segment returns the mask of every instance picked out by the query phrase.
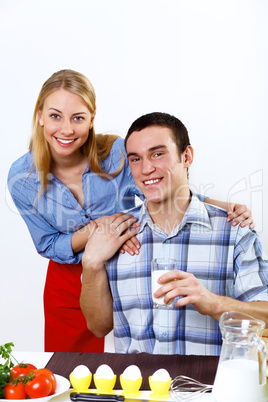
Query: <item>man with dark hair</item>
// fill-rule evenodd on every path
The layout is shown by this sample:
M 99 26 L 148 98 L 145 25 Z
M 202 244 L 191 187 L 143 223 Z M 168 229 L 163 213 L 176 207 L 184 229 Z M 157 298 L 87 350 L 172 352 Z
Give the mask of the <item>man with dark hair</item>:
M 220 355 L 221 337 L 218 321 L 222 313 L 228 311 L 239 311 L 263 320 L 268 324 L 268 262 L 256 233 L 247 227 L 233 226 L 226 220 L 227 212 L 221 209 L 201 202 L 189 188 L 187 172 L 193 161 L 193 152 L 186 128 L 176 117 L 161 113 L 151 113 L 136 120 L 129 129 L 125 142 L 128 159 L 135 182 L 145 196 L 146 202 L 130 211 L 140 224 L 132 230 L 128 228 L 133 221 L 128 214 L 118 214 L 110 218 L 105 227 L 98 227 L 89 239 L 82 259 L 83 271 L 81 306 L 90 330 L 97 336 L 103 336 L 114 328 L 115 351 L 119 353 L 195 354 Z M 163 275 L 158 280 L 159 288 L 154 294 L 155 298 L 163 297 L 166 305 L 174 298 L 174 308 L 154 309 L 151 288 L 151 259 L 168 257 L 178 261 L 178 268 Z M 139 254 L 134 256 L 117 252 L 121 245 L 135 233 L 141 245 Z
M 133 122 L 128 131 L 125 140 L 125 148 L 129 137 L 134 131 L 140 131 L 147 127 L 152 126 L 156 126 L 169 128 L 173 138 L 178 150 L 178 154 L 181 155 L 186 149 L 190 142 L 187 129 L 181 121 L 175 117 L 165 113 L 156 112 L 148 114 L 142 116 Z

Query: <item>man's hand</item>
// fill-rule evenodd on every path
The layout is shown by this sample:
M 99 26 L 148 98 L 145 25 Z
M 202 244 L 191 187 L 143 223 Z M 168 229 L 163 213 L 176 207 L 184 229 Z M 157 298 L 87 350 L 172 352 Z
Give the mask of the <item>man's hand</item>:
M 164 302 L 167 304 L 171 300 L 177 297 L 180 297 L 175 304 L 178 308 L 189 304 L 192 304 L 200 314 L 209 315 L 217 320 L 219 316 L 217 308 L 220 301 L 219 296 L 206 289 L 197 279 L 193 274 L 177 270 L 173 270 L 162 275 L 158 280 L 159 285 L 163 285 L 154 293 L 155 298 L 165 295 Z
M 161 286 L 154 294 L 155 297 L 160 297 L 165 295 L 164 301 L 167 305 L 172 298 L 180 297 L 176 303 L 176 307 L 180 307 L 192 304 L 201 315 L 208 315 L 218 321 L 224 312 L 231 311 L 239 311 L 265 321 L 268 328 L 268 302 L 264 301 L 242 301 L 226 296 L 217 295 L 204 287 L 193 274 L 178 270 L 173 270 L 162 275 L 158 280 L 159 285 Z
M 92 226 L 92 232 L 88 239 L 82 259 L 82 264 L 86 266 L 89 261 L 91 266 L 98 265 L 102 265 L 113 256 L 122 245 L 132 237 L 136 235 L 140 226 L 132 227 L 136 220 L 132 215 L 119 212 L 113 215 L 99 218 L 91 222 Z

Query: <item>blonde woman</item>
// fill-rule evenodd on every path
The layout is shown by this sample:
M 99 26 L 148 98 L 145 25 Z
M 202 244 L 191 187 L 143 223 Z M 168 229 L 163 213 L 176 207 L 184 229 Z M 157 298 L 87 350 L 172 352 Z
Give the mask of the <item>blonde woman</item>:
M 134 183 L 126 157 L 123 139 L 114 135 L 95 135 L 94 122 L 96 111 L 95 92 L 89 80 L 83 75 L 72 70 L 62 70 L 53 74 L 43 85 L 36 103 L 33 118 L 32 136 L 28 152 L 12 164 L 8 179 L 9 190 L 16 205 L 29 230 L 38 253 L 49 259 L 44 295 L 45 331 L 45 351 L 92 352 L 102 352 L 104 347 L 103 339 L 96 338 L 87 328 L 85 319 L 81 311 L 79 302 L 81 287 L 81 257 L 91 230 L 91 221 L 98 223 L 101 219 L 135 206 L 135 195 L 143 199 L 142 195 Z M 232 224 L 237 224 L 244 220 L 243 224 L 251 223 L 250 211 L 244 206 L 234 205 L 228 219 L 237 218 Z M 139 244 L 134 235 L 121 252 L 127 251 L 131 254 L 138 253 Z M 135 219 L 126 213 L 125 218 L 129 226 L 135 225 Z

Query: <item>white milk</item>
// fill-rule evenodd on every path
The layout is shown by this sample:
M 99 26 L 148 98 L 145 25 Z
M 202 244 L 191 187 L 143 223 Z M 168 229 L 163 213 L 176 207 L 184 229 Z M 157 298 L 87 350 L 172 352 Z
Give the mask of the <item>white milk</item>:
M 213 396 L 217 402 L 268 402 L 268 384 L 264 385 L 259 385 L 259 365 L 257 361 L 242 359 L 234 359 L 232 360 L 227 360 L 219 364 L 218 367 L 212 393 Z
M 162 286 L 164 286 L 157 283 L 159 277 L 168 272 L 167 270 L 154 270 L 156 271 L 152 271 L 152 275 L 151 279 L 152 283 L 152 294 L 153 294 Z M 164 303 L 164 300 L 165 296 L 160 297 L 158 298 L 154 298 L 156 297 L 152 296 L 153 300 L 153 304 L 154 303 L 161 307 L 161 306 L 166 307 L 172 307 L 173 303 L 173 300 L 172 300 L 167 304 Z

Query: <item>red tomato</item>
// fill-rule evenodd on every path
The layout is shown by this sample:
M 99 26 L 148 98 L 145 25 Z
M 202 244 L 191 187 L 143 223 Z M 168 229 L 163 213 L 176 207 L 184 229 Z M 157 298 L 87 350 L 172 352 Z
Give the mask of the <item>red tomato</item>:
M 5 399 L 26 399 L 26 393 L 24 384 L 20 383 L 16 384 L 8 383 L 4 388 Z
M 48 396 L 50 393 L 52 388 L 52 384 L 48 377 L 42 374 L 38 374 L 31 380 L 26 383 L 25 388 L 26 394 L 31 398 L 39 398 Z
M 42 368 L 34 371 L 34 375 L 42 374 L 48 377 L 52 384 L 52 389 L 49 395 L 51 395 L 55 393 L 56 387 L 56 379 L 53 373 L 53 372 L 46 368 Z
M 33 373 L 37 368 L 33 365 L 28 363 L 24 364 L 25 363 L 21 363 L 21 364 L 14 366 L 11 370 L 10 374 L 12 379 L 14 379 L 20 376 L 28 375 Z

